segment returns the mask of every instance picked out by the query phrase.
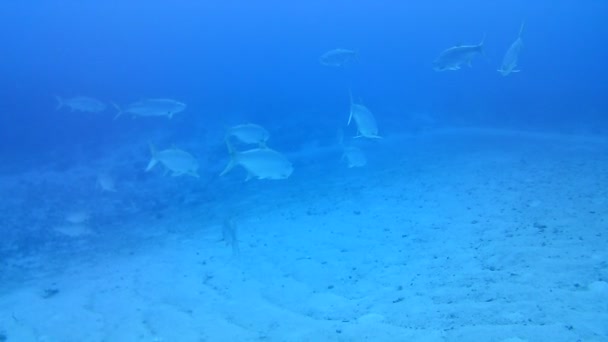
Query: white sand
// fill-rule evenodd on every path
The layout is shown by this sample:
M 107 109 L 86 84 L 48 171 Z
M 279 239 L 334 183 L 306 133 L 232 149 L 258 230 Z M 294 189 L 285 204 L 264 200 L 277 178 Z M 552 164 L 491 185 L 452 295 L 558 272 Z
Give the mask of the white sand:
M 159 220 L 143 219 L 141 226 L 117 227 L 144 236 L 137 245 L 108 248 L 91 258 L 82 249 L 63 270 L 35 277 L 0 293 L 0 331 L 11 341 L 508 341 L 608 341 L 608 145 L 603 141 L 558 136 L 502 132 L 443 132 L 428 136 L 393 138 L 366 147 L 368 166 L 352 170 L 339 163 L 339 152 L 332 164 L 301 166 L 287 182 L 234 184 L 234 191 L 242 191 L 241 201 L 207 203 L 194 208 L 173 208 Z M 222 221 L 227 212 L 235 212 L 241 253 L 233 256 L 232 249 L 220 241 Z M 96 239 L 103 239 L 103 225 L 96 224 Z M 215 219 L 209 219 L 210 210 L 219 210 Z M 51 267 L 40 260 L 40 269 Z M 230 183 L 240 175 L 222 181 Z

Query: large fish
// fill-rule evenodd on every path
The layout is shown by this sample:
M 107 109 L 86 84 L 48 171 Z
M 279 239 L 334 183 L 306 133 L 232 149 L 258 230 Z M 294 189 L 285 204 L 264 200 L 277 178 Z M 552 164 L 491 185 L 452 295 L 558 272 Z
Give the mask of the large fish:
M 231 158 L 229 163 L 219 176 L 222 176 L 229 172 L 235 165 L 241 165 L 248 173 L 246 180 L 253 178 L 262 179 L 269 179 L 276 180 L 287 179 L 293 171 L 293 167 L 291 163 L 284 155 L 276 151 L 266 147 L 262 147 L 240 152 L 235 151 L 228 140 L 226 141 Z
M 246 144 L 257 144 L 261 146 L 265 146 L 268 139 L 269 138 L 269 134 L 267 130 L 261 126 L 254 124 L 248 123 L 250 124 L 245 124 L 234 126 L 228 129 L 227 137 L 232 136 L 236 138 L 240 141 Z
M 370 110 L 365 106 L 361 104 L 354 103 L 352 93 L 350 95 L 350 113 L 347 125 L 350 125 L 351 121 L 355 121 L 357 128 L 357 134 L 356 138 L 362 137 L 369 138 L 381 138 L 378 134 L 378 127 L 374 116 Z
M 461 45 L 452 47 L 445 50 L 441 53 L 433 63 L 433 67 L 435 71 L 458 70 L 460 69 L 462 65 L 466 65 L 471 66 L 471 61 L 476 55 L 483 54 L 483 46 L 485 38 L 485 34 L 482 40 L 478 45 Z
M 152 144 L 150 147 L 152 157 L 145 171 L 149 171 L 159 162 L 166 167 L 167 170 L 171 171 L 173 176 L 188 175 L 198 178 L 199 177 L 198 172 L 199 164 L 195 157 L 189 153 L 179 149 L 175 148 L 166 149 L 161 151 L 156 150 Z
M 524 23 L 521 23 L 520 30 L 517 39 L 513 42 L 505 54 L 502 63 L 501 67 L 497 70 L 502 76 L 506 76 L 512 73 L 521 71 L 517 67 L 519 55 L 523 46 L 522 34 L 524 27 Z
M 96 113 L 102 112 L 106 110 L 106 105 L 102 102 L 96 99 L 89 97 L 81 96 L 65 99 L 58 96 L 55 96 L 57 103 L 56 110 L 66 107 L 73 111 Z
M 325 66 L 336 67 L 340 67 L 348 65 L 353 63 L 358 60 L 358 56 L 357 51 L 339 48 L 332 50 L 328 51 L 322 55 L 319 59 L 320 63 Z
M 115 119 L 124 114 L 129 114 L 133 116 L 149 117 L 154 116 L 165 116 L 170 118 L 174 115 L 183 111 L 186 109 L 186 104 L 172 99 L 146 99 L 133 103 L 122 109 L 117 105 L 113 104 L 119 112 L 115 115 Z

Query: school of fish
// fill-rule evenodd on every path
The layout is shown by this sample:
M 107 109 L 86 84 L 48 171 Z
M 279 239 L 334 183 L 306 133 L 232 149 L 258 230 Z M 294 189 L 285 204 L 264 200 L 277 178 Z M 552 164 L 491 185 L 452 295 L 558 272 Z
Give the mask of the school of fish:
M 270 132 L 260 125 L 252 123 L 242 123 L 227 128 L 224 140 L 228 150 L 229 162 L 219 175 L 224 176 L 237 166 L 241 166 L 246 171 L 246 180 L 254 179 L 263 180 L 284 180 L 289 178 L 294 170 L 294 166 L 283 153 L 270 148 L 267 143 L 270 137 Z M 97 114 L 107 112 L 109 108 L 114 108 L 114 120 L 124 116 L 135 118 L 146 118 L 163 117 L 169 119 L 186 110 L 187 105 L 180 101 L 168 98 L 153 98 L 141 99 L 122 106 L 110 101 L 105 102 L 89 96 L 77 96 L 65 98 L 56 95 L 56 110 L 67 108 L 71 112 L 77 112 Z M 349 89 L 350 103 L 348 113 L 347 127 L 354 123 L 355 131 L 352 141 L 346 145 L 343 132 L 340 128 L 339 143 L 342 150 L 341 160 L 345 162 L 348 168 L 358 168 L 367 165 L 367 159 L 363 149 L 353 143 L 360 138 L 374 140 L 382 139 L 376 118 L 372 112 L 361 100 L 355 101 Z M 165 174 L 176 176 L 184 175 L 199 178 L 199 163 L 195 155 L 176 147 L 158 150 L 150 143 L 150 160 L 144 172 L 150 172 L 158 165 L 162 166 Z M 485 34 L 478 44 L 460 44 L 444 49 L 432 63 L 433 69 L 438 72 L 461 70 L 463 66 L 472 67 L 472 62 L 477 56 L 484 55 Z M 359 62 L 359 54 L 357 50 L 341 48 L 336 48 L 323 53 L 319 58 L 319 62 L 322 66 L 334 68 L 346 68 Z M 525 25 L 522 21 L 518 35 L 505 52 L 502 62 L 497 70 L 503 77 L 520 71 L 518 64 L 523 45 L 522 35 Z M 104 192 L 117 192 L 114 179 L 107 171 L 99 174 L 96 181 L 99 189 Z M 73 221 L 81 216 L 72 215 L 68 217 Z M 71 231 L 65 234 L 75 233 Z

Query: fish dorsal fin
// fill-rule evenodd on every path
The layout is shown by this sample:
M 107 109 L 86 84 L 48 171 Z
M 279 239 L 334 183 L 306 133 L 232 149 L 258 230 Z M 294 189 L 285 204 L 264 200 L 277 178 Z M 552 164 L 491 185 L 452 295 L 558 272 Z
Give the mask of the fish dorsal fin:
M 481 40 L 479 44 L 477 45 L 479 46 L 483 46 L 485 42 L 486 37 L 486 33 L 484 32 Z
M 522 38 L 521 37 L 523 33 L 523 31 L 525 27 L 525 21 L 526 20 L 522 21 L 518 35 L 518 38 Z

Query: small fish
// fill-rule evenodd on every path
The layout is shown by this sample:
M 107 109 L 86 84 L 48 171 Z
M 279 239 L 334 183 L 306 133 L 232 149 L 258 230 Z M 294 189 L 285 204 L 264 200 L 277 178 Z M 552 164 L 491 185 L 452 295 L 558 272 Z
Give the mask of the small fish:
M 246 144 L 257 144 L 261 146 L 265 146 L 268 139 L 269 135 L 268 131 L 261 126 L 254 124 L 242 124 L 229 128 L 227 133 L 227 137 L 232 136 L 236 138 L 240 141 Z
M 151 143 L 150 145 L 150 149 L 152 157 L 145 171 L 147 172 L 151 170 L 159 161 L 168 171 L 172 172 L 172 176 L 189 175 L 197 178 L 199 177 L 198 172 L 199 164 L 195 157 L 185 151 L 175 148 L 166 149 L 158 152 Z
M 72 224 L 83 224 L 89 221 L 90 217 L 89 213 L 85 211 L 74 211 L 68 213 L 65 218 L 66 221 Z
M 72 111 L 76 111 L 93 113 L 97 113 L 102 112 L 106 110 L 106 105 L 102 102 L 96 99 L 89 97 L 82 96 L 65 99 L 58 96 L 55 96 L 57 103 L 56 110 L 66 107 Z
M 117 104 L 113 103 L 118 112 L 115 117 L 115 119 L 124 114 L 129 114 L 133 116 L 147 117 L 160 116 L 165 116 L 171 119 L 174 115 L 183 111 L 186 109 L 186 104 L 170 99 L 146 99 L 131 104 L 122 110 Z
M 332 67 L 342 67 L 353 63 L 358 60 L 358 53 L 353 50 L 338 48 L 329 51 L 323 54 L 319 59 L 319 61 L 322 65 Z
M 94 232 L 91 227 L 85 224 L 79 223 L 73 224 L 67 224 L 56 226 L 52 229 L 56 232 L 71 238 L 77 238 L 92 235 Z
M 355 138 L 363 137 L 368 138 L 381 138 L 378 134 L 378 127 L 374 116 L 368 108 L 361 104 L 354 103 L 352 93 L 350 95 L 350 114 L 347 125 L 348 126 L 354 118 L 357 128 L 357 135 Z
M 246 180 L 253 178 L 262 179 L 273 179 L 271 180 L 287 179 L 293 171 L 293 166 L 285 156 L 274 150 L 264 147 L 257 148 L 241 152 L 236 152 L 227 139 L 226 141 L 231 158 L 229 163 L 219 176 L 222 176 L 229 172 L 235 165 L 240 165 L 246 169 L 248 173 Z
M 517 39 L 513 42 L 505 54 L 502 63 L 501 67 L 497 70 L 502 76 L 506 76 L 511 73 L 520 72 L 517 68 L 518 59 L 523 45 L 522 35 L 525 23 L 521 23 L 520 30 Z
M 97 175 L 97 184 L 100 189 L 105 192 L 116 192 L 115 184 L 113 178 L 109 175 L 105 173 L 102 173 Z
M 366 166 L 367 160 L 362 150 L 357 147 L 353 146 L 345 146 L 343 154 L 342 159 L 346 161 L 349 168 Z
M 478 45 L 460 45 L 449 48 L 443 51 L 433 63 L 434 71 L 458 70 L 465 64 L 471 67 L 471 61 L 476 55 L 483 54 L 483 46 L 485 39 L 485 34 L 482 40 Z

